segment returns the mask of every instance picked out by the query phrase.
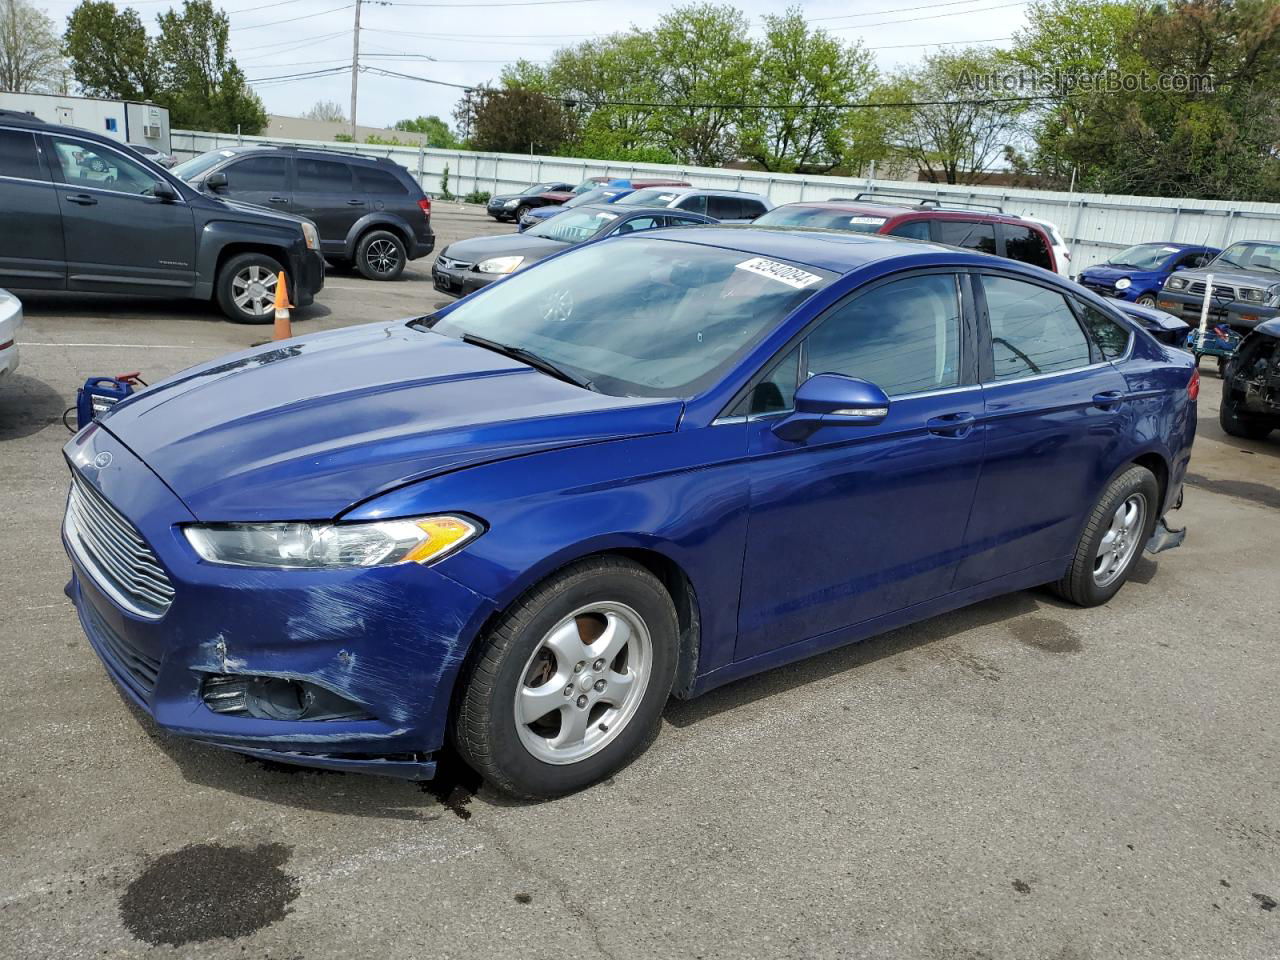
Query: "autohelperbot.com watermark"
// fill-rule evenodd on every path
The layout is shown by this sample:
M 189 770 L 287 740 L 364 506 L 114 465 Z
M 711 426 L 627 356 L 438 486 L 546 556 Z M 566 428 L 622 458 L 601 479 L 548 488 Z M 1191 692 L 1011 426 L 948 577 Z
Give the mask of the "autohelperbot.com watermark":
M 1060 70 L 1037 71 L 1025 69 L 981 73 L 962 72 L 960 79 L 961 89 L 975 94 L 997 96 L 1044 96 L 1084 93 L 1138 93 L 1155 92 L 1178 93 L 1204 93 L 1214 91 L 1213 77 L 1205 74 L 1138 72 L 1109 69 L 1088 73 L 1067 72 Z

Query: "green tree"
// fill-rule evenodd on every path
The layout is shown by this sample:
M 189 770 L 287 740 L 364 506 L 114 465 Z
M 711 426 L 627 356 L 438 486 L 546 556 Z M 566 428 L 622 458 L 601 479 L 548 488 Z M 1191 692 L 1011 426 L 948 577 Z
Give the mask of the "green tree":
M 171 10 L 159 15 L 160 34 L 157 49 L 162 66 L 163 102 L 170 108 L 172 126 L 203 130 L 258 134 L 267 125 L 267 115 L 262 102 L 246 83 L 244 75 L 228 51 L 228 17 L 224 12 L 215 10 L 210 0 L 185 0 L 182 11 Z
M 769 170 L 793 171 L 799 168 L 823 173 L 840 163 L 846 153 L 844 119 L 846 112 L 839 105 L 864 99 L 878 79 L 872 55 L 858 43 L 846 45 L 823 30 L 810 28 L 799 8 L 789 8 L 784 15 L 764 17 L 765 34 L 756 51 L 752 93 L 763 104 L 796 105 L 744 112 L 742 119 L 741 141 L 744 153 Z
M 0 91 L 23 92 L 53 91 L 58 89 L 62 65 L 60 45 L 51 20 L 43 13 L 23 0 L 0 0 Z
M 155 99 L 159 92 L 159 69 L 155 45 L 149 37 L 137 12 L 128 8 L 118 10 L 110 0 L 84 0 L 69 16 L 64 41 L 73 76 L 85 95 L 117 99 L 144 100 Z
M 482 151 L 554 153 L 571 139 L 570 121 L 560 102 L 544 94 L 532 90 L 481 88 L 471 92 L 468 106 L 471 129 L 470 141 L 473 148 Z
M 424 142 L 427 147 L 443 149 L 457 149 L 459 145 L 458 140 L 442 119 L 437 116 L 433 115 L 401 120 L 394 125 L 394 129 L 406 132 L 421 134 L 425 137 Z

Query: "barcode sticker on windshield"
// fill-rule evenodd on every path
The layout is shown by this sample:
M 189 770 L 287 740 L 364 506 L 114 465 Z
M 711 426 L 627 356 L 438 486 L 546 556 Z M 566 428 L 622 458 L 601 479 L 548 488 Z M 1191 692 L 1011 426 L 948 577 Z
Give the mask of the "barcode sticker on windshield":
M 852 216 L 849 221 L 851 224 L 868 225 L 881 225 L 885 223 L 887 218 L 874 217 L 870 216 Z
M 802 289 L 821 280 L 820 276 L 812 274 L 798 268 L 762 257 L 758 257 L 736 264 L 736 268 L 746 270 L 753 273 L 773 279 L 798 289 Z

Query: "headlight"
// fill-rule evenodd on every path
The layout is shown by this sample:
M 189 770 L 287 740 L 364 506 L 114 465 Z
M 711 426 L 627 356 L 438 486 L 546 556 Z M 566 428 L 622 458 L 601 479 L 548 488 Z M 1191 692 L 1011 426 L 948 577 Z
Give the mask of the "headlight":
M 1185 288 L 1187 285 L 1187 279 L 1175 276 L 1171 276 L 1167 281 L 1164 288 L 1171 290 L 1179 290 Z
M 411 562 L 424 563 L 445 557 L 478 535 L 479 529 L 475 522 L 456 516 L 438 516 L 422 518 L 346 524 L 270 523 L 194 525 L 183 528 L 188 541 L 203 559 L 214 564 L 253 567 L 327 569 L 379 567 Z
M 1261 303 L 1266 298 L 1262 290 L 1254 288 L 1239 288 L 1239 294 L 1241 299 L 1248 302 Z
M 311 222 L 302 222 L 302 230 L 308 250 L 319 250 L 319 239 L 316 227 Z
M 1114 284 L 1115 289 L 1120 290 L 1127 290 L 1131 285 L 1131 280 L 1128 278 L 1121 278 L 1116 280 Z
M 513 207 L 517 206 L 519 201 L 518 198 L 513 198 L 506 201 L 503 205 L 505 207 Z
M 523 262 L 525 258 L 521 256 L 507 256 L 487 259 L 479 263 L 476 269 L 480 272 L 494 274 L 508 274 L 516 270 Z

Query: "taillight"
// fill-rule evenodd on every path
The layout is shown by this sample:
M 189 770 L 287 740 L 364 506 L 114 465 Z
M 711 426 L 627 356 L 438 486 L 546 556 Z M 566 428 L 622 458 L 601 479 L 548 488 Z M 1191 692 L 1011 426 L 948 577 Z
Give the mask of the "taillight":
M 429 197 L 424 196 L 418 200 L 418 204 L 424 215 L 429 217 L 431 212 L 431 201 Z
M 1197 401 L 1200 387 L 1200 373 L 1198 367 L 1192 369 L 1193 371 L 1187 389 L 1188 396 L 1191 401 Z

